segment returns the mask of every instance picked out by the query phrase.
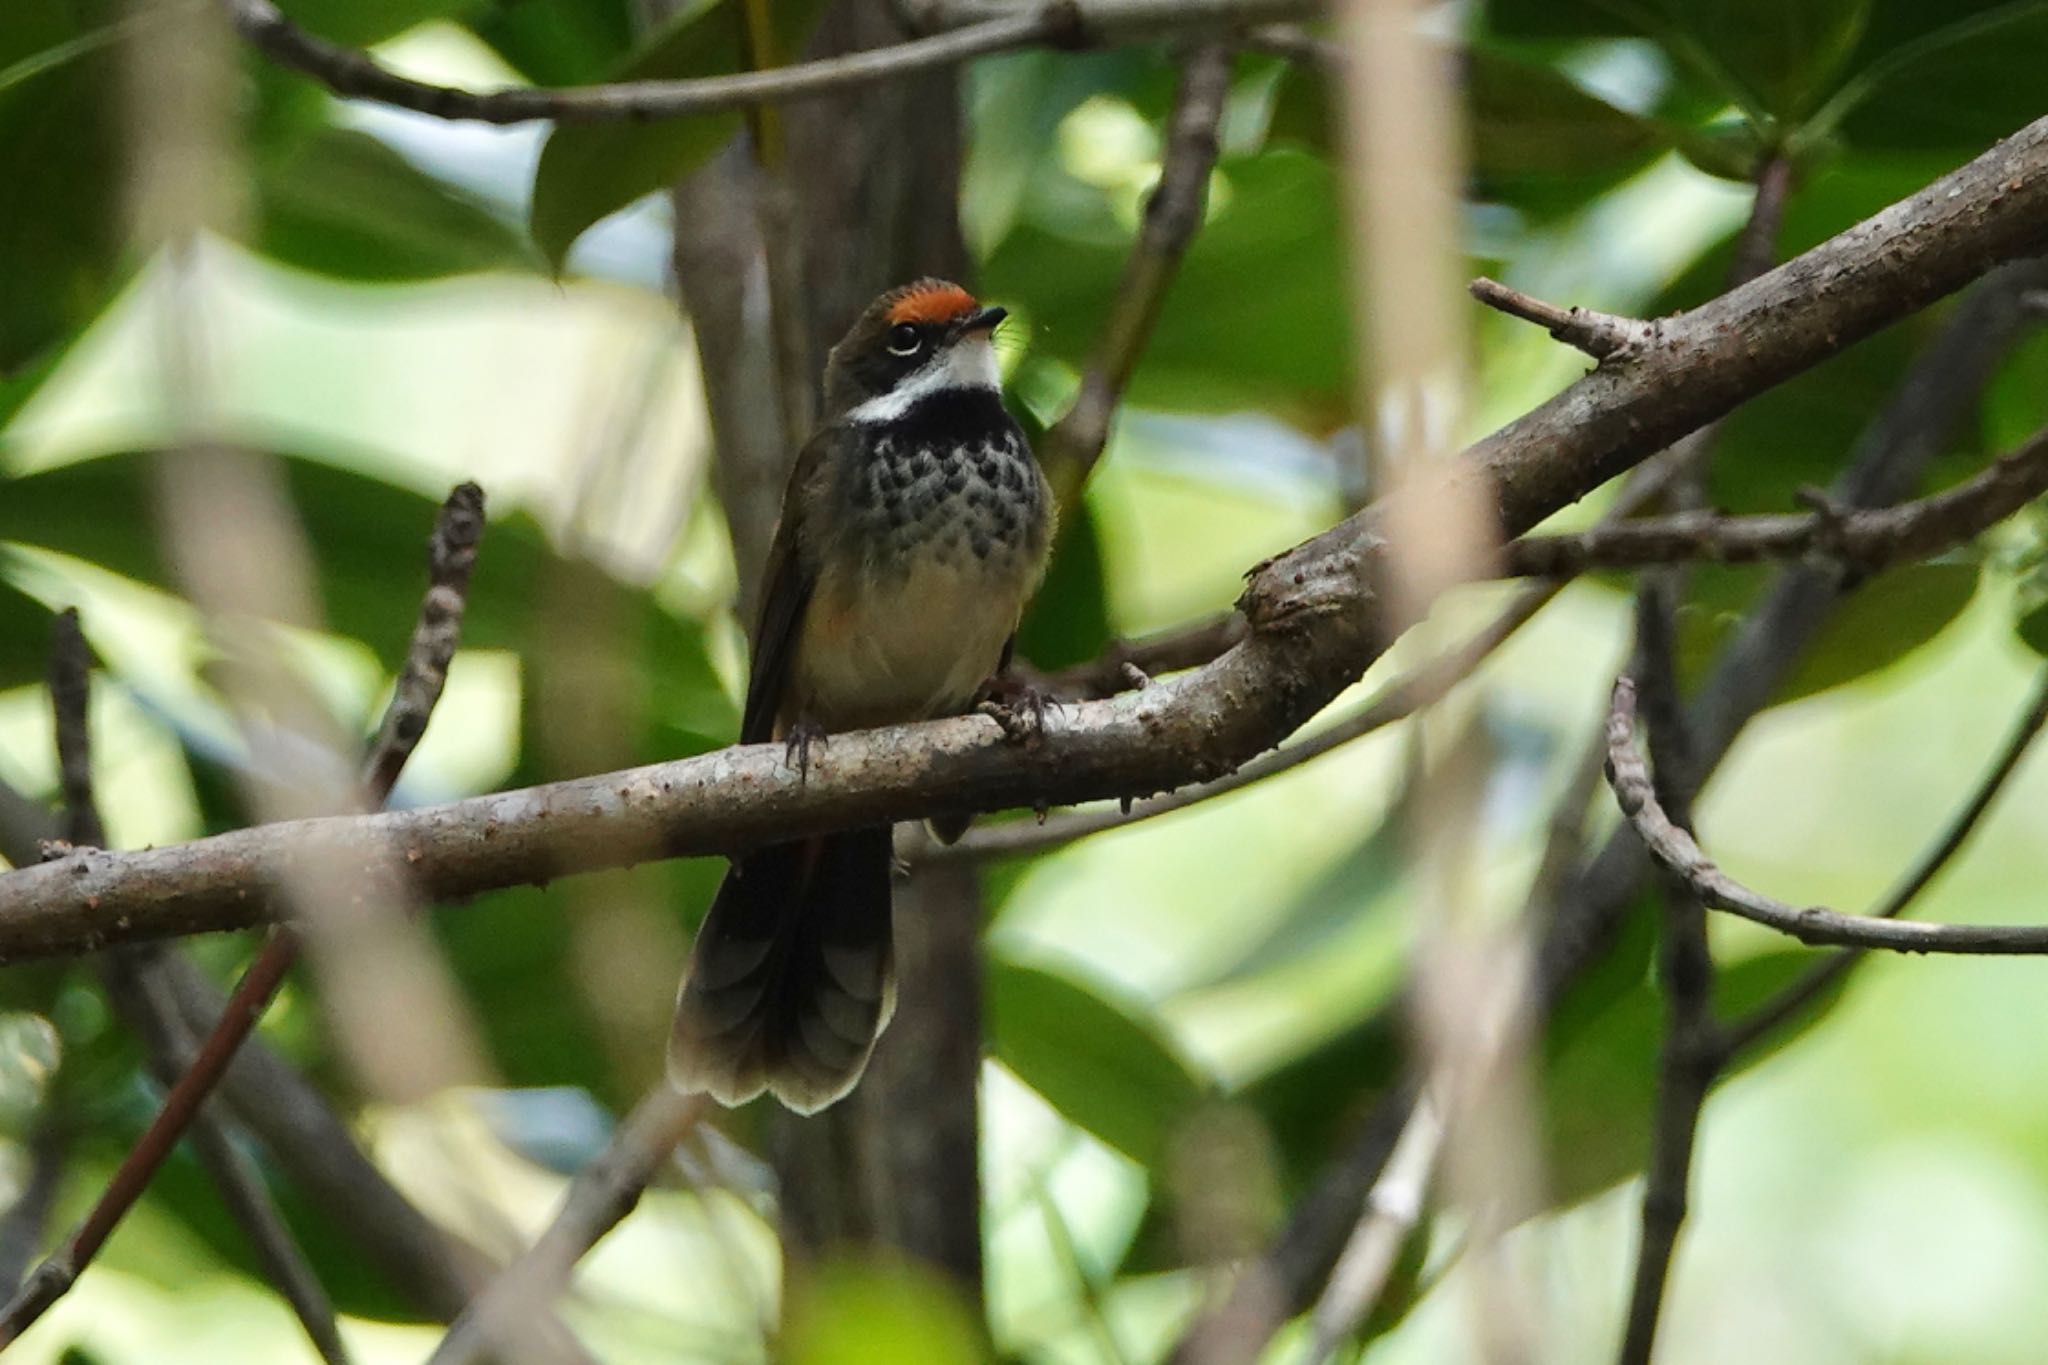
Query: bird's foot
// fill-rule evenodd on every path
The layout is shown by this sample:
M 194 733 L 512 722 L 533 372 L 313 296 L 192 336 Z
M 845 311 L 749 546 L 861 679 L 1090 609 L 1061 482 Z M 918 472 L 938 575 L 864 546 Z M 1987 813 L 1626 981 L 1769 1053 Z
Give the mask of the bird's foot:
M 800 783 L 807 783 L 813 745 L 823 750 L 829 738 L 829 732 L 816 721 L 808 718 L 801 718 L 791 725 L 786 736 L 785 763 L 798 771 Z
M 1047 713 L 1061 709 L 1060 701 L 1047 690 L 1010 673 L 1004 673 L 989 678 L 978 691 L 974 709 L 992 718 L 1003 730 L 1006 737 L 1013 742 L 1027 742 L 1044 734 Z

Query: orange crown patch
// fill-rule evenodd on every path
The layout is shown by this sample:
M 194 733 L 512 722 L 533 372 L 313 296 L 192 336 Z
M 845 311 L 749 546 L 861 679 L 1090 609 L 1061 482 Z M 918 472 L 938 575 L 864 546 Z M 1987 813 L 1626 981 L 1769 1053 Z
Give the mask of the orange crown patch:
M 960 286 L 942 280 L 921 280 L 902 288 L 887 310 L 886 319 L 890 324 L 911 323 L 945 323 L 966 315 L 978 307 L 976 300 Z

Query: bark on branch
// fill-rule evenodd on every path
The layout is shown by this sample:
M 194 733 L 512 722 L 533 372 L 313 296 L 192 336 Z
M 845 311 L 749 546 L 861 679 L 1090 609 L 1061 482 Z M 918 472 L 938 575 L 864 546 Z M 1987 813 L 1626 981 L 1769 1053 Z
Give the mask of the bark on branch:
M 271 0 L 220 0 L 240 36 L 275 62 L 310 76 L 341 96 L 368 99 L 444 119 L 508 124 L 548 119 L 560 123 L 639 122 L 727 111 L 843 91 L 961 63 L 981 55 L 1028 46 L 1080 47 L 1173 31 L 1227 29 L 1266 20 L 1300 16 L 1315 9 L 1310 0 L 1044 0 L 1026 5 L 946 5 L 937 17 L 944 30 L 886 47 L 832 56 L 776 68 L 693 79 L 637 81 L 552 89 L 527 87 L 474 91 L 415 80 L 391 71 L 363 51 L 331 42 L 294 25 Z
M 1654 859 L 1706 906 L 1736 914 L 1810 944 L 1912 952 L 1981 955 L 2030 955 L 2048 953 L 2048 925 L 1993 925 L 1933 924 L 1849 914 L 1818 906 L 1796 907 L 1741 885 L 1715 865 L 1690 835 L 1666 814 L 1655 792 L 1649 770 L 1636 747 L 1636 687 L 1624 677 L 1615 683 L 1608 722 L 1608 778 L 1621 810 Z
M 1240 603 L 1249 633 L 1210 664 L 1125 696 L 1070 707 L 1031 744 L 1007 744 L 992 720 L 973 716 L 835 737 L 800 783 L 775 745 L 741 747 L 682 761 L 459 801 L 431 809 L 279 824 L 144 853 L 89 853 L 0 877 L 0 960 L 91 949 L 113 941 L 241 927 L 272 917 L 271 890 L 294 858 L 370 857 L 395 848 L 429 898 L 448 899 L 656 857 L 728 852 L 764 840 L 930 814 L 1139 796 L 1222 775 L 1283 740 L 1360 674 L 1386 644 L 1377 599 L 1384 509 L 1370 509 L 1255 569 Z M 1657 344 L 1605 365 L 1460 456 L 1458 477 L 1482 482 L 1503 533 L 1515 535 L 1707 421 L 1953 291 L 1998 263 L 2048 247 L 2048 119 L 2041 120 L 1919 193 L 1741 288 L 1660 324 Z

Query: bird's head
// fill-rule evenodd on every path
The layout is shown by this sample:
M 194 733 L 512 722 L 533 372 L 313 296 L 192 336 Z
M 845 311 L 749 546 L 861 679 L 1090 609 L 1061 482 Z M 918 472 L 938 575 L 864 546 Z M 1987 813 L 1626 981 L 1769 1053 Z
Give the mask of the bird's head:
M 939 279 L 923 279 L 881 294 L 864 312 L 830 354 L 825 375 L 827 412 L 859 421 L 889 421 L 901 416 L 922 398 L 947 390 L 1000 390 L 1000 373 L 990 338 L 1007 314 L 1002 307 L 983 307 L 962 287 Z

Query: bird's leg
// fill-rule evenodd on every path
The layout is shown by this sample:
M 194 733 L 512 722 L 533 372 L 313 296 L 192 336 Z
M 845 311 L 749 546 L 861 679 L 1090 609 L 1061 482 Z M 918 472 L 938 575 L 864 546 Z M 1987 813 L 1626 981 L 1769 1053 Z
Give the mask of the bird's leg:
M 1044 733 L 1047 712 L 1060 709 L 1061 703 L 1051 692 L 1013 671 L 1005 669 L 987 679 L 976 694 L 974 709 L 993 718 L 1012 742 L 1025 742 Z
M 800 784 L 807 783 L 813 744 L 822 749 L 829 738 L 829 732 L 815 720 L 806 715 L 795 720 L 789 727 L 785 737 L 786 741 L 785 761 L 787 766 L 793 767 L 798 771 Z

